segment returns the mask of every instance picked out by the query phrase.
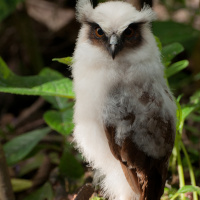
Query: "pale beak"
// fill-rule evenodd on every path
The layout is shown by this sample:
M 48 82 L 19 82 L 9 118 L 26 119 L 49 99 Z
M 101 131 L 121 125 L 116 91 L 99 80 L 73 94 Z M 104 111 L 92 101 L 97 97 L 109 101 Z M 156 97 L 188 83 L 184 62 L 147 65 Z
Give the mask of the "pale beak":
M 116 35 L 117 34 L 113 34 L 110 38 L 109 48 L 109 52 L 114 60 L 115 57 L 117 52 L 118 38 Z

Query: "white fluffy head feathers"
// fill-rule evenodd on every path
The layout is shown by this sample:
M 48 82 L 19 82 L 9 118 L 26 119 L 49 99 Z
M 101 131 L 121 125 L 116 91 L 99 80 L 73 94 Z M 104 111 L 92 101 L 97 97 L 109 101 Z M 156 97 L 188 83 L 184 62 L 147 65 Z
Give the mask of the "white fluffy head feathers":
M 76 10 L 76 14 L 77 20 L 81 23 L 87 22 L 88 20 L 90 21 L 97 18 L 98 16 L 102 19 L 103 17 L 106 20 L 107 17 L 113 17 L 113 19 L 117 20 L 117 18 L 124 18 L 126 21 L 128 16 L 130 19 L 128 20 L 131 20 L 135 22 L 141 21 L 150 22 L 156 19 L 156 15 L 155 14 L 152 10 L 150 6 L 146 5 L 139 11 L 137 10 L 129 3 L 124 2 L 120 1 L 111 2 L 101 3 L 95 8 L 94 9 L 91 0 L 79 0 L 77 1 Z M 95 13 L 92 11 L 96 11 Z M 104 16 L 101 15 L 104 14 Z

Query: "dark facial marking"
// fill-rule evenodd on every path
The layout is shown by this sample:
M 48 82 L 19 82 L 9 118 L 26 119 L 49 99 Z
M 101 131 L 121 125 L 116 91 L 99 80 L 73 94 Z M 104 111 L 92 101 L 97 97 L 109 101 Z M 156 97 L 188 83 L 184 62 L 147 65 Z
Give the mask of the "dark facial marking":
M 89 33 L 89 38 L 91 42 L 95 45 L 100 46 L 105 46 L 107 43 L 108 39 L 105 34 L 101 27 L 96 23 L 94 23 L 88 22 L 89 28 L 90 26 Z
M 136 23 L 132 23 L 127 27 L 119 38 L 115 48 L 115 55 L 116 55 L 122 50 L 125 48 L 130 48 L 134 49 L 141 45 L 142 45 L 143 40 L 142 33 L 142 25 L 146 22 L 138 22 Z M 91 22 L 87 22 L 87 23 L 89 27 L 89 31 L 88 36 L 89 34 L 89 39 L 92 43 L 92 44 L 100 47 L 107 50 L 112 57 L 110 38 L 111 37 L 107 37 L 103 30 L 97 23 Z
M 135 48 L 141 45 L 143 41 L 142 32 L 141 30 L 142 26 L 145 22 L 141 22 L 137 23 L 132 23 L 126 28 L 122 34 L 121 41 L 122 39 L 123 45 L 124 46 L 130 48 Z

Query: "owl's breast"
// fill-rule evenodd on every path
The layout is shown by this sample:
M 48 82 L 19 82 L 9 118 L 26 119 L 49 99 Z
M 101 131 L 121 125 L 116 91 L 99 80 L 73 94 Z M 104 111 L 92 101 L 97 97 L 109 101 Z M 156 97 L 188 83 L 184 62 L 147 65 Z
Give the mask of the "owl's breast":
M 102 116 L 105 126 L 115 128 L 115 143 L 121 146 L 124 141 L 127 137 L 132 139 L 132 140 L 136 145 L 137 147 L 148 155 L 153 157 L 158 158 L 162 157 L 171 152 L 173 147 L 175 135 L 175 109 L 173 113 L 172 111 L 175 105 L 173 101 L 167 93 L 165 89 L 152 82 L 141 84 L 129 84 L 121 82 L 117 84 L 112 88 L 111 88 L 103 106 L 103 111 Z

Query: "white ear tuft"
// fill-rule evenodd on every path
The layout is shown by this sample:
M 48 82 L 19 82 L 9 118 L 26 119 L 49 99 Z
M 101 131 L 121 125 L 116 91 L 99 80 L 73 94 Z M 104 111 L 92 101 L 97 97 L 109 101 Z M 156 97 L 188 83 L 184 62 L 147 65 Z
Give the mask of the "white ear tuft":
M 150 22 L 151 22 L 157 19 L 156 15 L 154 11 L 152 9 L 148 4 L 144 4 L 144 5 L 140 12 L 142 13 L 149 23 Z
M 87 18 L 90 16 L 93 9 L 93 8 L 92 4 L 90 0 L 79 0 L 77 1 L 76 10 L 76 16 L 78 21 L 82 23 L 85 21 L 87 21 Z

